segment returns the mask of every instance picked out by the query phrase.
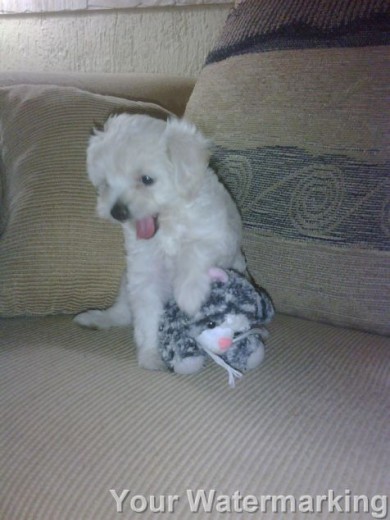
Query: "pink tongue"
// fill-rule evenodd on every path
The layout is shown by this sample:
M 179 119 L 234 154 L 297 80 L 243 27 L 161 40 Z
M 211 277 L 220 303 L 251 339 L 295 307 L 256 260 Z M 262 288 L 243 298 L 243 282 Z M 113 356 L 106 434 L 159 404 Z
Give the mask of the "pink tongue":
M 136 230 L 137 238 L 140 239 L 148 239 L 152 237 L 153 237 L 156 232 L 155 218 L 151 216 L 136 221 Z

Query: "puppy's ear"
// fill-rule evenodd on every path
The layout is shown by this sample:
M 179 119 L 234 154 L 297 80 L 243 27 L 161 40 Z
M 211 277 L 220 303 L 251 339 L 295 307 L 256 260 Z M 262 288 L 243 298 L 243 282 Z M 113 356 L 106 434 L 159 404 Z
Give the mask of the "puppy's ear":
M 206 173 L 210 157 L 210 143 L 194 125 L 189 122 L 182 119 L 171 118 L 167 122 L 166 128 L 164 134 L 168 156 L 175 170 L 175 179 L 178 190 L 186 196 L 190 197 L 196 193 L 197 189 L 201 186 L 204 177 Z

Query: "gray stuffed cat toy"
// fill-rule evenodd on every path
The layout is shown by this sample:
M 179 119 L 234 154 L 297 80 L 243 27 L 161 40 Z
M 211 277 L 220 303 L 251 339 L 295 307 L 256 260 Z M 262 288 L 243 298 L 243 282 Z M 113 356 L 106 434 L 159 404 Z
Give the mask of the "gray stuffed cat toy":
M 190 317 L 182 311 L 172 299 L 165 306 L 159 329 L 159 348 L 163 361 L 170 370 L 180 374 L 189 374 L 200 371 L 209 356 L 228 371 L 230 385 L 234 387 L 235 379 L 241 377 L 243 373 L 258 366 L 262 362 L 264 355 L 264 340 L 268 334 L 264 326 L 271 321 L 274 314 L 273 302 L 265 291 L 254 287 L 245 276 L 233 270 L 226 270 L 218 268 L 211 268 L 209 274 L 211 283 L 209 296 L 195 316 Z

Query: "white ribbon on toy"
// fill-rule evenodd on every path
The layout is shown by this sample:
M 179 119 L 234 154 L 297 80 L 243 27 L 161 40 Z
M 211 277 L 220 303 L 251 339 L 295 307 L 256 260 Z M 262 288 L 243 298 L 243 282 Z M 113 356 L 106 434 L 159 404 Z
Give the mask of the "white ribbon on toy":
M 235 387 L 235 380 L 240 379 L 244 374 L 238 370 L 233 368 L 227 363 L 218 355 L 213 352 L 207 347 L 201 346 L 202 349 L 219 365 L 225 369 L 228 373 L 228 378 L 229 386 L 233 388 Z M 234 343 L 251 335 L 255 334 L 259 334 L 262 338 L 267 337 L 268 333 L 265 328 L 253 328 L 245 332 L 234 338 L 233 343 Z
M 202 348 L 217 364 L 221 366 L 227 370 L 229 378 L 229 386 L 234 387 L 235 385 L 235 379 L 239 379 L 244 375 L 239 371 L 237 370 L 232 367 L 227 363 L 218 355 L 213 352 L 207 347 L 202 346 Z

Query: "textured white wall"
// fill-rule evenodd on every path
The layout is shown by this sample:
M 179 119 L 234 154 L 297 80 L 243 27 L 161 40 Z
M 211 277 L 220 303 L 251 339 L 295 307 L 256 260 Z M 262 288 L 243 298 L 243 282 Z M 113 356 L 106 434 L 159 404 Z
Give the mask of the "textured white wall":
M 0 0 L 0 14 L 6 14 L 50 12 L 54 12 L 82 10 L 108 9 L 141 7 L 150 7 L 174 5 L 226 4 L 232 2 L 229 0 Z
M 219 34 L 229 10 L 229 6 L 211 6 L 176 7 L 86 12 L 63 14 L 0 16 L 0 69 L 4 71 L 22 70 L 41 71 L 116 72 L 142 72 L 175 74 L 195 77 L 199 72 L 206 56 Z

